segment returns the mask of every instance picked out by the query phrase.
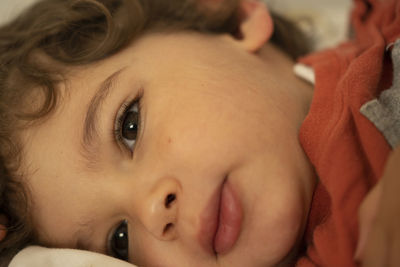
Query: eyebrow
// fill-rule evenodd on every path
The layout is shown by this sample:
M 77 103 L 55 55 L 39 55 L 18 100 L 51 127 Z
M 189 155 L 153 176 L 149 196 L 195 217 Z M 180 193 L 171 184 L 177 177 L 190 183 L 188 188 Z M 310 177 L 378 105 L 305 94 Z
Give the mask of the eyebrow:
M 83 126 L 83 133 L 82 140 L 81 144 L 84 158 L 87 160 L 88 166 L 94 166 L 98 161 L 95 145 L 99 137 L 98 121 L 99 117 L 99 111 L 102 105 L 109 94 L 110 90 L 114 87 L 119 75 L 125 68 L 121 68 L 112 74 L 103 81 L 98 88 L 89 103 L 86 114 Z

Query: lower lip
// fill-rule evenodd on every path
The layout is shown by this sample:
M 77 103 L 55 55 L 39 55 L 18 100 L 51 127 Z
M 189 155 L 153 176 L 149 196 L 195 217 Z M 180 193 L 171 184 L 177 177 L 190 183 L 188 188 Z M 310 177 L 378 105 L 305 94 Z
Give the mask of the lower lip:
M 219 215 L 217 228 L 213 243 L 215 253 L 222 255 L 225 254 L 231 250 L 235 244 L 238 238 L 240 233 L 243 214 L 241 204 L 237 195 L 229 181 L 226 181 L 223 186 L 221 194 Z

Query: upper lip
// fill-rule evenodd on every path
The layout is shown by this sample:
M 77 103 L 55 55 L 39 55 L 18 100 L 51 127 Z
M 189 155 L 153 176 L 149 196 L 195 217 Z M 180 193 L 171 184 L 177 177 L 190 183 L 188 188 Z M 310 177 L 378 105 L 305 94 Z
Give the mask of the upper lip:
M 214 191 L 209 199 L 206 203 L 205 207 L 200 214 L 200 228 L 197 236 L 200 244 L 207 253 L 215 254 L 214 247 L 214 239 L 218 229 L 221 197 L 222 190 L 226 180 L 225 178 L 224 180 Z

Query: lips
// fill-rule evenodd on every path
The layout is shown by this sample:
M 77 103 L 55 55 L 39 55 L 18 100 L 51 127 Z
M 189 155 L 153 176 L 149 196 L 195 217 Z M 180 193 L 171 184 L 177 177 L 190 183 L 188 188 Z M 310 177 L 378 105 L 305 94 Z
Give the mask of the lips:
M 201 214 L 200 221 L 200 230 L 198 234 L 198 238 L 201 245 L 208 253 L 218 254 L 220 255 L 225 254 L 231 250 L 235 244 L 238 238 L 240 233 L 243 214 L 240 201 L 230 182 L 226 179 L 216 190 L 212 195 L 204 210 Z

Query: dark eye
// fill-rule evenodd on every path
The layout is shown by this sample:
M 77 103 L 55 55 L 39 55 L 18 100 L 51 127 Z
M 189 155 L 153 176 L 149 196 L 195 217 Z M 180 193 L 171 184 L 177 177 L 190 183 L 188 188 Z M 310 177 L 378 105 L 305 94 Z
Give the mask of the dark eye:
M 138 134 L 139 126 L 140 115 L 139 110 L 139 103 L 135 102 L 126 112 L 123 116 L 123 119 L 120 126 L 120 131 L 121 139 L 126 146 L 130 149 L 133 150 L 136 140 Z
M 128 231 L 127 222 L 123 221 L 115 230 L 111 238 L 109 247 L 113 256 L 122 260 L 127 261 L 128 261 L 129 251 L 129 244 Z

